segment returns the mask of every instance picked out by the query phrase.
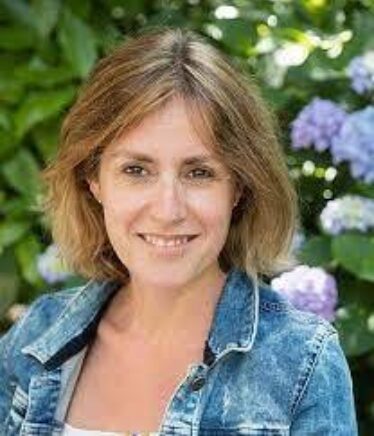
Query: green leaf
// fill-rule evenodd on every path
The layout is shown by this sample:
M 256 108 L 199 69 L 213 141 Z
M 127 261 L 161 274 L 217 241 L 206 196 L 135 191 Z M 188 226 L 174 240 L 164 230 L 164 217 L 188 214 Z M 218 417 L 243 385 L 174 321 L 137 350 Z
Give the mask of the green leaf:
M 67 88 L 55 91 L 49 91 L 41 93 L 36 93 L 28 96 L 16 113 L 14 120 L 16 136 L 21 139 L 25 133 L 38 123 L 58 114 L 66 107 L 70 104 L 75 94 L 75 88 L 71 87 L 67 87 Z
M 30 203 L 29 199 L 21 196 L 17 196 L 3 201 L 0 204 L 0 213 L 7 217 L 9 219 L 24 220 L 30 213 Z
M 337 313 L 337 317 L 334 323 L 338 330 L 343 350 L 349 356 L 357 356 L 372 350 L 374 350 L 374 311 L 356 303 L 338 309 Z
M 93 0 L 81 0 L 78 2 L 75 0 L 64 0 L 64 6 L 76 16 L 82 19 L 87 20 L 90 18 L 90 14 L 92 13 L 92 9 L 96 7 L 95 6 L 92 1 Z
M 96 20 L 90 23 L 93 31 L 94 31 L 98 47 L 103 54 L 110 53 L 119 43 L 124 42 L 125 38 L 123 34 L 111 17 L 104 15 L 100 17 L 96 17 Z
M 334 259 L 345 269 L 364 280 L 374 281 L 374 237 L 369 235 L 353 234 L 343 234 L 334 238 L 332 242 L 332 250 Z
M 107 0 L 105 4 L 109 12 L 110 10 L 113 14 L 113 9 L 117 8 L 121 9 L 123 14 L 129 15 L 133 16 L 144 11 L 145 5 L 144 6 L 145 1 L 143 0 Z
M 6 26 L 0 28 L 0 49 L 9 50 L 23 50 L 34 47 L 35 42 L 35 35 L 28 27 L 12 26 L 4 27 Z
M 74 73 L 68 65 L 63 65 L 56 67 L 51 67 L 44 65 L 22 65 L 21 67 L 17 68 L 14 72 L 15 77 L 25 85 L 34 85 L 40 88 L 46 88 L 54 86 L 58 84 L 65 83 L 70 81 L 74 78 Z
M 35 17 L 33 9 L 29 5 L 29 4 L 22 0 L 1 0 L 1 6 L 5 8 L 11 19 L 20 24 L 25 25 L 31 28 L 35 28 Z
M 0 55 L 0 102 L 11 103 L 18 103 L 22 95 L 23 91 L 23 85 L 18 80 L 14 78 L 14 71 L 18 64 L 19 66 L 19 59 L 17 63 L 16 57 L 22 59 L 22 56 L 16 56 L 14 52 L 2 52 Z
M 40 184 L 39 179 L 39 167 L 33 155 L 27 150 L 20 150 L 13 158 L 2 165 L 1 171 L 9 185 L 18 192 L 24 195 L 34 197 L 39 191 Z
M 18 103 L 22 95 L 23 89 L 22 91 L 22 87 L 20 84 L 13 81 L 9 81 L 8 83 L 1 81 L 1 77 L 0 80 L 0 101 L 2 101 L 8 103 Z
M 356 182 L 354 192 L 359 193 L 357 194 L 361 195 L 374 199 L 374 184 L 369 184 L 362 182 Z
M 13 304 L 17 301 L 19 282 L 19 275 L 17 271 L 17 267 L 16 262 L 14 256 L 11 251 L 5 251 L 0 257 L 0 317 L 3 317 L 12 304 Z
M 11 126 L 11 120 L 9 111 L 2 107 L 0 109 L 0 127 L 7 130 L 10 130 Z
M 305 242 L 302 246 L 300 252 L 297 257 L 304 263 L 311 266 L 328 266 L 332 260 L 331 251 L 331 243 L 330 239 L 326 236 L 314 236 Z
M 361 44 L 360 51 L 372 50 L 374 43 L 374 21 L 372 18 L 372 14 L 368 14 L 365 10 L 360 11 L 356 10 L 353 15 L 354 16 L 353 25 L 353 31 L 356 36 L 354 43 Z
M 29 58 L 29 54 L 19 53 L 15 53 L 11 51 L 2 51 L 0 54 L 0 75 L 1 79 L 6 78 L 12 77 L 14 73 L 15 68 L 22 64 L 23 62 L 27 62 Z
M 254 48 L 254 44 L 256 36 L 256 31 L 255 26 L 249 25 L 248 21 L 241 18 L 238 18 L 230 20 L 218 20 L 214 22 L 214 25 L 219 28 L 222 32 L 222 37 L 221 42 L 226 45 L 229 50 L 236 54 L 240 54 L 244 56 L 251 54 Z
M 311 38 L 309 34 L 295 27 L 279 27 L 274 29 L 271 35 L 279 41 L 287 41 L 296 42 L 304 45 L 308 47 L 312 46 Z
M 44 123 L 39 125 L 34 128 L 32 133 L 34 141 L 39 151 L 42 156 L 45 163 L 50 162 L 56 154 L 59 137 L 59 132 L 60 120 L 52 120 L 52 122 Z
M 34 0 L 32 7 L 34 12 L 35 20 L 35 24 L 39 34 L 44 38 L 47 37 L 54 28 L 57 22 L 60 8 L 61 4 L 59 0 Z
M 83 21 L 79 18 L 73 15 L 69 10 L 65 9 L 62 14 L 62 18 L 60 22 L 58 37 L 61 46 L 66 59 L 70 62 L 75 72 L 82 78 L 86 77 L 95 63 L 97 56 L 96 42 L 95 37 L 90 27 Z
M 373 284 L 368 281 L 364 281 L 354 276 L 347 272 L 343 271 L 339 271 L 338 276 L 339 299 L 339 303 L 343 306 L 348 305 L 355 303 L 365 307 L 374 310 L 374 299 Z
M 11 221 L 10 220 L 0 223 L 0 255 L 5 248 L 11 245 L 21 239 L 22 237 L 30 227 L 30 224 L 24 221 Z
M 14 138 L 13 133 L 0 127 L 0 161 L 8 156 L 15 148 L 16 147 Z
M 42 251 L 42 247 L 36 237 L 32 235 L 28 235 L 18 243 L 15 248 L 15 252 L 18 262 L 20 266 L 23 278 L 31 284 L 39 288 L 43 286 L 43 281 L 37 269 L 37 263 L 36 261 L 38 256 Z
M 0 107 L 0 161 L 7 157 L 16 147 L 16 141 L 14 135 L 12 126 L 12 122 L 10 114 L 10 111 Z

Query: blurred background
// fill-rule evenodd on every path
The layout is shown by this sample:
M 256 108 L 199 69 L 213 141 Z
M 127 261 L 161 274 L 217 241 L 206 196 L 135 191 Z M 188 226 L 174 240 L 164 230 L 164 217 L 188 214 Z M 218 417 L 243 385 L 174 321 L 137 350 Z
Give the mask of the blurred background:
M 203 34 L 216 46 L 225 52 L 249 75 L 254 77 L 279 120 L 281 140 L 285 150 L 290 174 L 298 189 L 301 213 L 300 227 L 293 248 L 299 264 L 294 270 L 267 279 L 276 290 L 286 294 L 297 308 L 318 313 L 336 326 L 353 375 L 360 435 L 374 435 L 374 116 L 374 0 L 239 0 L 235 1 L 205 0 L 0 0 L 0 332 L 4 332 L 39 294 L 82 284 L 84 280 L 71 274 L 62 263 L 56 246 L 52 243 L 47 222 L 40 212 L 42 189 L 38 173 L 56 153 L 60 125 L 65 113 L 76 97 L 78 88 L 87 76 L 96 60 L 129 36 L 155 26 L 185 27 Z

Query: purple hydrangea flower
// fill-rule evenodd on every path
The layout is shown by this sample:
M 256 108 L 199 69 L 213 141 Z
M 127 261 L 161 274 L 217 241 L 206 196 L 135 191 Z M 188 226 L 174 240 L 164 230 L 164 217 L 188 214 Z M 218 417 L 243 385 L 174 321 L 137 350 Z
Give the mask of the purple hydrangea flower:
M 283 273 L 271 281 L 271 285 L 273 289 L 286 296 L 291 303 L 298 309 L 311 312 L 321 316 L 330 322 L 335 319 L 335 308 L 337 304 L 338 296 L 336 281 L 333 276 L 325 272 L 322 268 L 316 267 L 311 267 L 304 265 L 300 265 L 290 271 Z
M 37 263 L 37 268 L 41 276 L 46 282 L 51 284 L 63 281 L 71 276 L 71 274 L 66 267 L 63 262 L 59 252 L 58 248 L 54 243 L 48 247 L 44 253 L 38 256 Z
M 347 115 L 346 111 L 340 106 L 329 100 L 321 99 L 317 97 L 312 100 L 308 105 L 304 107 L 295 120 L 291 124 L 291 144 L 294 149 L 314 147 L 319 152 L 326 150 L 331 146 L 333 138 L 338 134 Z
M 337 163 L 344 161 L 349 162 L 351 174 L 354 178 L 361 179 L 368 183 L 374 182 L 374 106 L 369 106 L 364 109 L 353 113 L 348 116 L 342 127 L 338 136 L 334 138 L 331 150 L 334 162 Z
M 348 66 L 347 73 L 351 80 L 351 86 L 354 91 L 359 94 L 363 94 L 374 90 L 374 51 L 368 51 L 365 55 L 354 57 Z
M 321 224 L 324 231 L 329 234 L 336 235 L 348 230 L 356 230 L 365 232 L 374 227 L 374 200 L 356 195 L 346 195 L 344 197 L 328 201 L 320 216 Z

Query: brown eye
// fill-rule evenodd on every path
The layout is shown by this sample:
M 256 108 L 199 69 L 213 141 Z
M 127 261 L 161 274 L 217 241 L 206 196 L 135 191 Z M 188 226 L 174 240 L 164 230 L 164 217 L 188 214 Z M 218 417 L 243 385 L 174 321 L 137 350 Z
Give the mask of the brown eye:
M 142 167 L 138 165 L 131 165 L 123 168 L 123 172 L 126 174 L 138 177 L 143 176 L 147 175 L 145 174 L 146 170 Z
M 215 174 L 211 171 L 207 169 L 203 168 L 196 168 L 191 171 L 190 174 L 193 174 L 192 178 L 212 178 L 214 175 Z

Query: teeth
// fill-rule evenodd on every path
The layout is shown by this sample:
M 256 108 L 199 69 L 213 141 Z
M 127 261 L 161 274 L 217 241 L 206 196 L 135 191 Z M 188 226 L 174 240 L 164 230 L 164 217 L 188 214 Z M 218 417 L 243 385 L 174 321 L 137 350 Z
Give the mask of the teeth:
M 153 236 L 147 235 L 144 234 L 143 236 L 146 241 L 153 244 L 154 245 L 164 247 L 169 247 L 176 246 L 187 243 L 188 241 L 188 237 L 176 237 L 172 239 L 167 239 L 160 237 Z

